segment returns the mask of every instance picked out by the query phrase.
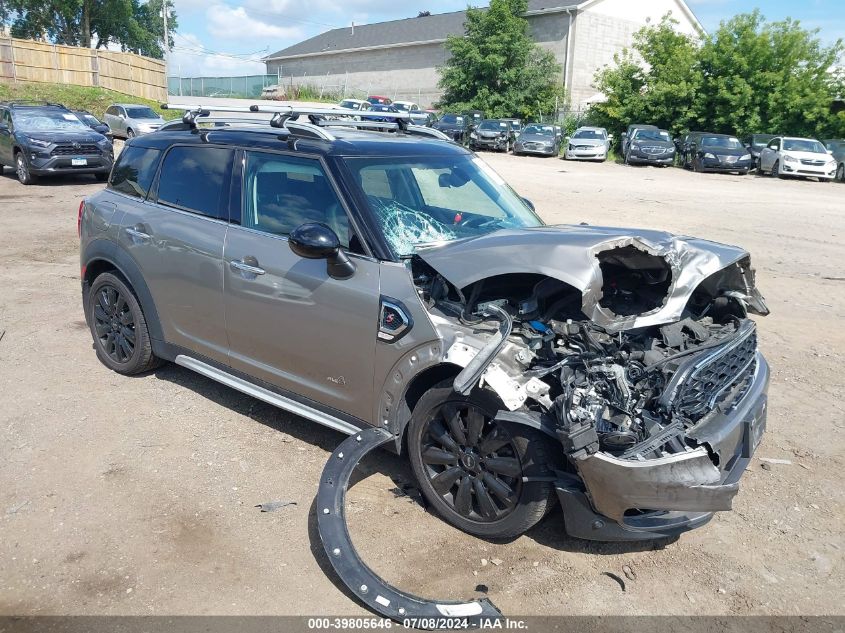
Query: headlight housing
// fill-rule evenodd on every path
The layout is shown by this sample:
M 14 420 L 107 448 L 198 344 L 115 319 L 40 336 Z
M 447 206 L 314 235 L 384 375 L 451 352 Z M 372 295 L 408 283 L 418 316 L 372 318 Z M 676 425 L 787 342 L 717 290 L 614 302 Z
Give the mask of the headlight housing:
M 704 158 L 712 159 L 715 160 L 716 158 L 716 157 L 713 153 L 709 153 L 709 152 L 704 154 Z
M 40 140 L 42 139 L 29 138 L 28 140 L 29 144 L 35 147 L 41 148 L 45 148 L 49 147 L 52 143 L 48 141 Z
M 788 155 L 784 155 L 783 158 L 784 162 L 793 163 L 795 163 L 799 161 L 797 159 L 793 157 Z
M 742 156 L 741 156 L 740 160 L 742 161 L 751 160 L 752 157 L 751 154 L 746 154 Z
M 470 138 L 475 139 L 477 139 L 478 138 L 476 133 L 474 132 L 473 131 L 470 135 Z

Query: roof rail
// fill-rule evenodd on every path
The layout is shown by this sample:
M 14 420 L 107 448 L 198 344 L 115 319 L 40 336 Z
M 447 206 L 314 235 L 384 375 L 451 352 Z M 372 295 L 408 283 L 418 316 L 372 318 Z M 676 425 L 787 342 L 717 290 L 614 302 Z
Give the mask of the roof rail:
M 325 128 L 329 127 L 349 127 L 373 129 L 384 131 L 392 130 L 413 133 L 410 113 L 397 112 L 384 114 L 396 122 L 382 122 L 367 120 L 355 120 L 354 117 L 361 117 L 361 111 L 336 108 L 326 108 L 302 106 L 286 106 L 255 104 L 244 106 L 199 105 L 195 107 L 167 103 L 160 106 L 163 110 L 182 110 L 186 113 L 182 117 L 182 122 L 194 128 L 200 120 L 210 121 L 226 121 L 222 119 L 210 119 L 211 112 L 229 113 L 271 114 L 270 126 L 287 129 L 291 134 L 326 140 L 336 140 Z M 263 119 L 240 119 L 239 122 L 252 122 L 259 124 Z M 307 116 L 309 122 L 298 121 L 299 116 Z

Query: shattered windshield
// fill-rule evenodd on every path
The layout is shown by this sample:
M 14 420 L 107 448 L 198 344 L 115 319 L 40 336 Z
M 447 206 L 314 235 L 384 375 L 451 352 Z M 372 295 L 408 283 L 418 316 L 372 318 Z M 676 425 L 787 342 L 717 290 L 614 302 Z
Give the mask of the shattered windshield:
M 531 227 L 542 226 L 542 222 L 514 191 L 480 158 L 468 156 L 394 157 L 345 159 L 354 179 L 363 191 L 388 243 L 398 256 L 408 256 L 424 245 L 478 236 L 505 228 Z
M 16 128 L 20 131 L 27 132 L 50 131 L 87 131 L 88 127 L 75 115 L 67 112 L 34 109 L 15 112 L 14 121 Z

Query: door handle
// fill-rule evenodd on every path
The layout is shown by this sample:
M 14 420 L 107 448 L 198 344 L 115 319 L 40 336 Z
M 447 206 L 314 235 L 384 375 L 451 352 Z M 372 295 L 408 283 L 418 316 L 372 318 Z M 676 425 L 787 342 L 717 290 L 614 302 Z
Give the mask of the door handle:
M 145 228 L 142 224 L 138 224 L 132 227 L 126 228 L 126 233 L 132 237 L 137 239 L 146 241 L 151 240 L 151 235 L 145 232 Z
M 230 268 L 237 271 L 255 275 L 265 275 L 265 270 L 259 267 L 258 264 L 257 259 L 251 256 L 247 256 L 240 260 L 234 260 L 230 262 Z

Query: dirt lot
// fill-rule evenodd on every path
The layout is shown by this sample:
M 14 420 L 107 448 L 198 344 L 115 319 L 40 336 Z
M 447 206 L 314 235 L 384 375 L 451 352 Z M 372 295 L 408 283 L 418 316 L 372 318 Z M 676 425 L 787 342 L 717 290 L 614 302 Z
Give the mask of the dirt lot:
M 313 501 L 323 463 L 342 437 L 173 365 L 134 380 L 111 373 L 96 360 L 80 306 L 76 225 L 78 201 L 101 187 L 88 177 L 23 188 L 7 172 L 0 180 L 0 413 L 0 614 L 362 614 L 367 613 L 334 585 L 315 528 Z M 505 614 L 843 614 L 843 434 L 845 414 L 845 185 L 694 174 L 675 169 L 630 168 L 488 154 L 484 156 L 520 193 L 532 199 L 546 221 L 660 228 L 743 245 L 753 253 L 759 282 L 773 313 L 760 321 L 761 345 L 773 367 L 768 432 L 757 456 L 790 460 L 789 465 L 752 463 L 731 513 L 723 513 L 702 529 L 658 546 L 592 544 L 564 538 L 559 511 L 527 535 L 507 544 L 490 544 L 451 529 L 398 490 L 412 479 L 401 459 L 382 453 L 365 465 L 369 474 L 350 491 L 349 515 L 357 547 L 374 569 L 403 588 L 432 598 L 473 598 L 482 584 Z M 260 513 L 254 506 L 273 499 L 297 502 L 274 513 Z M 625 580 L 625 592 L 605 571 Z

